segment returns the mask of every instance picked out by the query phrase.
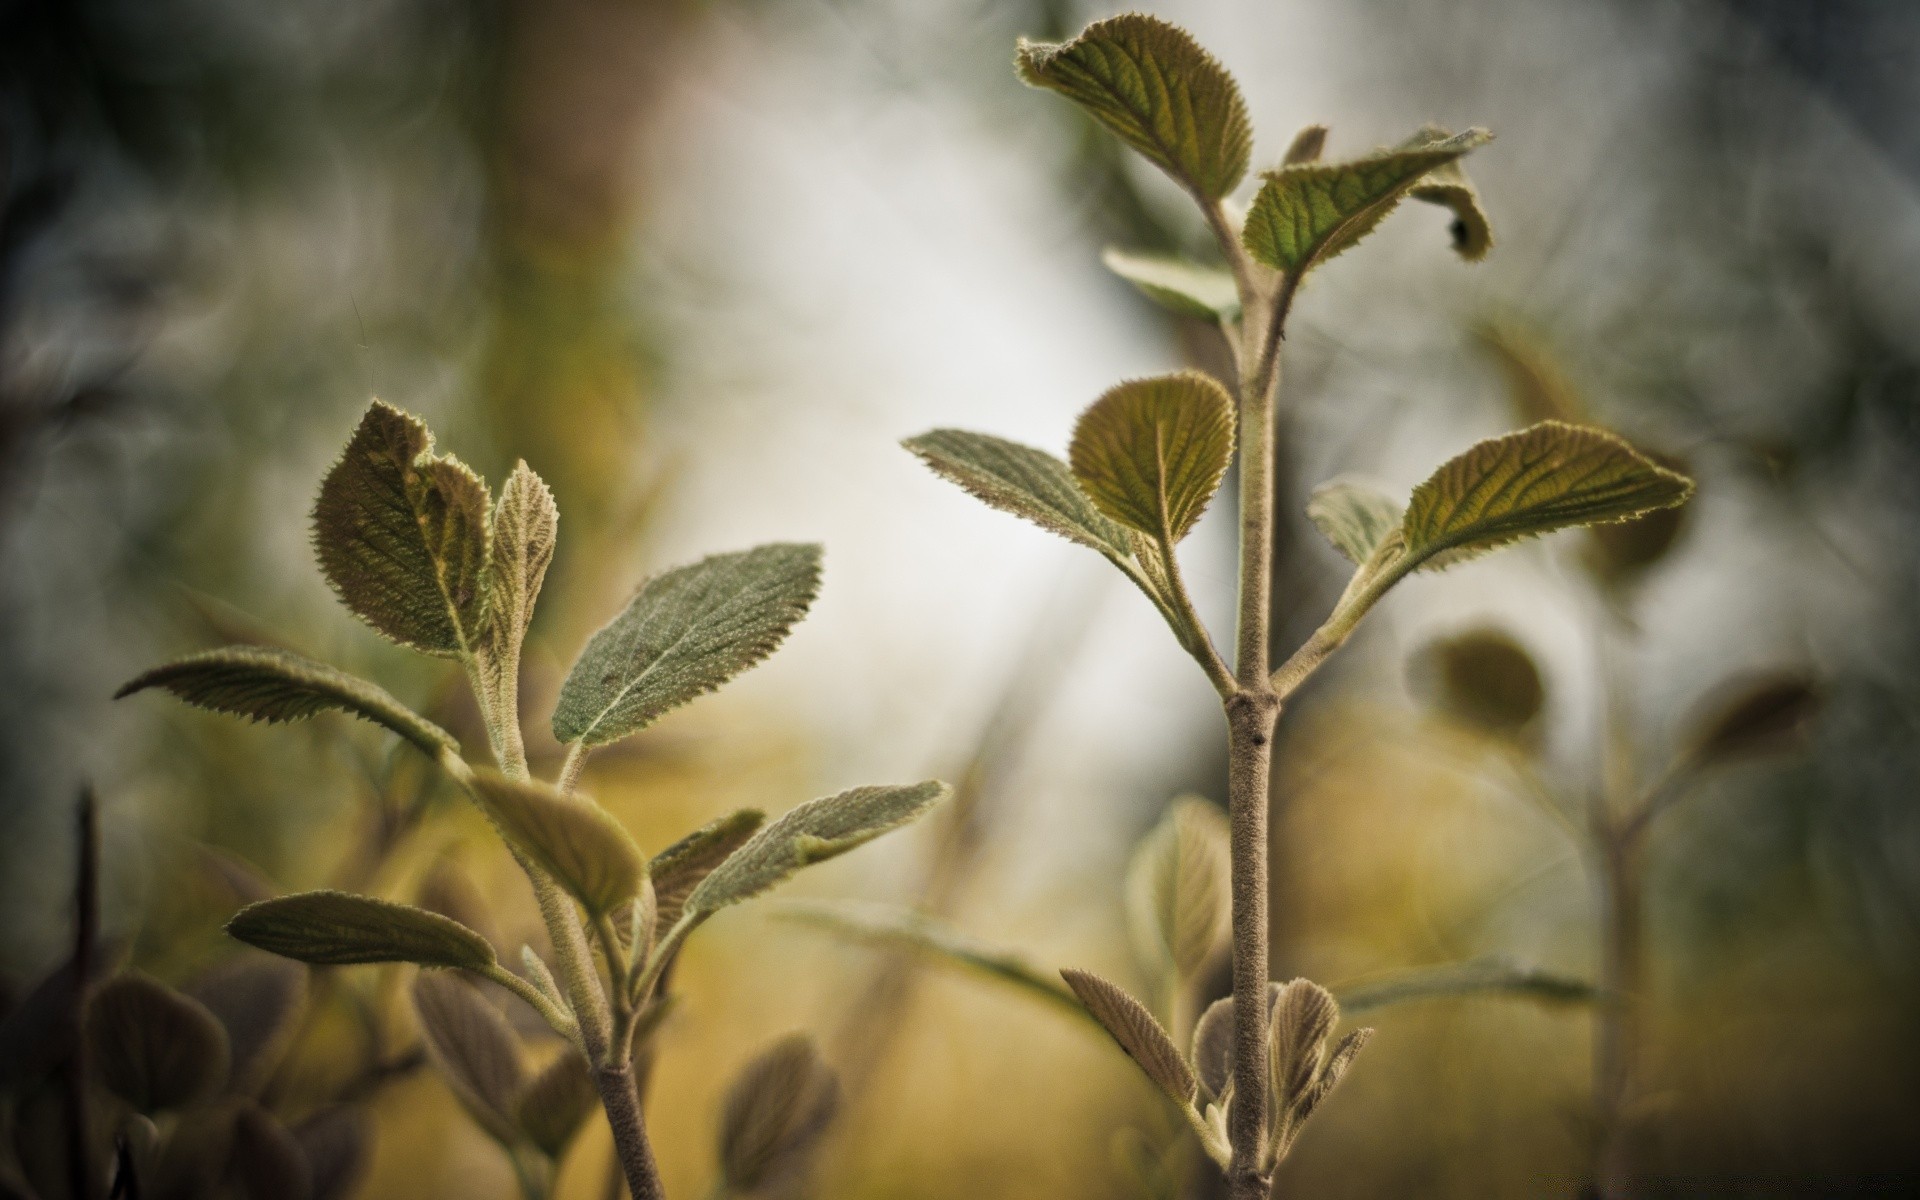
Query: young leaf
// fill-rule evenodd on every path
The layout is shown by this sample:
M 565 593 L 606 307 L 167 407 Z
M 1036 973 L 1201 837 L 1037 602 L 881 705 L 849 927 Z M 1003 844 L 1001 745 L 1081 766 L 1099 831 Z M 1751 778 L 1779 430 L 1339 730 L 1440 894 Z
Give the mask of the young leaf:
M 1292 166 L 1316 162 L 1321 158 L 1329 130 L 1325 125 L 1314 124 L 1305 127 L 1296 135 L 1282 159 L 1283 166 Z
M 1102 254 L 1102 262 L 1112 271 L 1162 307 L 1176 313 L 1210 321 L 1231 320 L 1237 317 L 1242 306 L 1232 274 L 1221 268 L 1200 265 L 1175 257 L 1132 253 L 1109 246 Z
M 1281 987 L 1278 1000 L 1270 1012 L 1268 1041 L 1272 1086 L 1283 1105 L 1290 1106 L 1310 1087 L 1321 1062 L 1321 1051 L 1338 1021 L 1339 1008 L 1331 993 L 1316 983 L 1303 979 L 1295 979 Z
M 1090 973 L 1070 968 L 1061 970 L 1062 976 L 1089 1011 L 1156 1085 L 1179 1105 L 1190 1105 L 1196 1094 L 1196 1083 L 1193 1073 L 1162 1026 L 1144 1006 L 1117 985 Z
M 1083 413 L 1076 426 L 1068 456 L 1074 476 L 1102 513 L 1151 538 L 1177 542 L 1189 532 L 1218 487 L 1232 457 L 1235 419 L 1232 401 L 1217 381 L 1197 371 L 1124 382 L 1112 388 Z
M 653 884 L 656 908 L 656 928 L 662 931 L 670 929 L 678 922 L 687 899 L 705 877 L 744 844 L 764 823 L 766 815 L 758 810 L 740 810 L 711 822 L 674 843 L 653 857 L 647 868 Z
M 1075 482 L 1067 465 L 1046 452 L 993 436 L 943 428 L 906 440 L 901 444 L 924 461 L 935 472 L 992 507 L 1029 520 L 1040 527 L 1113 558 L 1125 559 L 1130 553 L 1126 531 L 1103 515 Z
M 1064 45 L 1020 42 L 1015 59 L 1020 75 L 1027 83 L 1062 93 L 1198 197 L 1217 200 L 1230 194 L 1246 173 L 1253 137 L 1244 101 L 1232 76 L 1185 31 L 1156 17 L 1131 12 L 1094 23 Z
M 1380 222 L 1406 193 L 1430 173 L 1490 140 L 1491 135 L 1478 128 L 1445 140 L 1385 151 L 1347 162 L 1299 164 L 1268 172 L 1249 212 L 1243 232 L 1243 243 L 1257 260 L 1296 277 L 1354 244 Z
M 493 947 L 484 937 L 452 920 L 415 907 L 331 890 L 318 890 L 248 904 L 227 923 L 227 932 L 241 941 L 274 954 L 315 965 L 341 965 L 393 962 L 483 971 L 497 963 Z
M 312 1168 L 312 1200 L 345 1200 L 359 1184 L 369 1163 L 371 1138 L 366 1117 L 355 1107 L 340 1105 L 321 1110 L 295 1126 L 292 1133 Z
M 947 785 L 936 780 L 911 785 L 862 787 L 801 804 L 758 831 L 734 853 L 702 879 L 685 901 L 684 913 L 700 918 L 768 890 L 805 866 L 831 859 L 914 820 L 950 792 Z
M 233 646 L 192 655 L 147 671 L 122 686 L 114 695 L 115 700 L 157 686 L 198 707 L 272 723 L 303 719 L 327 710 L 338 710 L 377 723 L 411 741 L 431 757 L 459 747 L 454 738 L 379 687 L 327 665 L 287 651 L 261 647 Z
M 1224 948 L 1231 921 L 1230 876 L 1227 821 L 1217 807 L 1194 796 L 1176 800 L 1164 818 L 1137 846 L 1127 871 L 1128 922 L 1143 963 L 1153 968 L 1170 967 L 1179 981 L 1191 980 L 1208 967 Z
M 313 541 L 322 569 L 345 604 L 381 634 L 428 653 L 449 656 L 467 654 L 478 646 L 486 625 L 489 499 L 485 484 L 458 459 L 432 455 L 433 439 L 423 422 L 375 399 L 323 484 L 313 512 Z
M 1494 630 L 1474 630 L 1431 644 L 1416 657 L 1413 672 L 1417 689 L 1427 694 L 1436 707 L 1461 724 L 1494 736 L 1525 741 L 1531 733 L 1544 705 L 1544 689 L 1539 672 L 1528 652 L 1508 635 Z
M 770 655 L 805 614 L 819 589 L 821 550 L 817 545 L 771 544 L 740 552 L 713 556 L 647 580 L 621 614 L 592 637 L 564 683 L 552 723 L 557 740 L 598 746 L 638 731 L 665 712 L 713 690 Z
M 581 1053 L 568 1046 L 554 1060 L 527 1082 L 516 1102 L 517 1125 L 542 1153 L 557 1162 L 599 1101 L 587 1061 Z
M 1403 519 L 1403 509 L 1399 503 L 1366 484 L 1353 480 L 1337 479 L 1320 485 L 1311 495 L 1306 511 L 1307 515 L 1333 546 L 1357 566 L 1366 563 L 1385 538 L 1399 527 Z
M 455 975 L 422 973 L 413 985 L 413 1001 L 428 1049 L 456 1097 L 488 1134 L 507 1147 L 519 1141 L 518 1105 L 527 1081 L 517 1038 L 505 1017 L 470 985 Z
M 786 1178 L 823 1136 L 839 1108 L 840 1090 L 836 1073 L 821 1059 L 809 1035 L 795 1034 L 782 1038 L 743 1067 L 728 1088 L 723 1104 L 717 1150 L 727 1194 L 745 1195 L 760 1191 Z
M 519 461 L 503 487 L 492 514 L 490 552 L 491 593 L 486 644 L 488 656 L 497 663 L 517 662 L 544 578 L 557 544 L 558 510 L 549 487 L 523 461 Z
M 1659 466 L 1614 435 L 1598 429 L 1550 421 L 1479 443 L 1444 465 L 1414 491 L 1403 525 L 1407 565 L 1439 568 L 1511 542 L 1564 527 L 1620 520 L 1682 503 L 1693 494 L 1693 481 Z
M 512 780 L 493 771 L 476 771 L 474 784 L 485 808 L 509 840 L 543 868 L 592 915 L 600 915 L 634 898 L 647 871 L 645 858 L 620 823 L 593 801 L 565 794 L 545 782 Z
M 130 973 L 119 975 L 100 986 L 86 1005 L 84 1036 L 95 1067 L 107 1088 L 144 1115 L 178 1107 L 209 1097 L 227 1081 L 230 1060 L 228 1039 L 218 1020 L 203 1005 L 144 976 Z
M 205 1006 L 223 1025 L 230 1047 L 231 1077 L 237 1090 L 247 1090 L 270 1070 L 291 1037 L 306 998 L 307 975 L 300 963 L 247 953 L 222 964 L 200 976 L 185 989 L 187 994 Z
M 1454 218 L 1450 230 L 1455 251 L 1467 262 L 1482 261 L 1493 246 L 1493 238 L 1490 223 L 1479 201 L 1479 194 L 1457 159 L 1440 165 L 1408 191 L 1409 197 L 1451 209 Z M 1438 126 L 1427 126 L 1400 148 L 1416 149 L 1445 142 L 1454 135 Z
M 1704 766 L 1794 749 L 1801 744 L 1822 706 L 1822 696 L 1813 681 L 1801 675 L 1785 673 L 1738 681 L 1714 695 L 1707 703 L 1705 713 L 1694 720 L 1686 756 L 1691 763 Z
M 1192 1065 L 1203 1086 L 1216 1099 L 1224 1095 L 1231 1076 L 1232 1049 L 1234 1033 L 1234 1002 L 1231 995 L 1212 1002 L 1195 1024 L 1192 1036 Z M 1269 1019 L 1281 995 L 1283 985 L 1269 980 L 1267 1003 Z

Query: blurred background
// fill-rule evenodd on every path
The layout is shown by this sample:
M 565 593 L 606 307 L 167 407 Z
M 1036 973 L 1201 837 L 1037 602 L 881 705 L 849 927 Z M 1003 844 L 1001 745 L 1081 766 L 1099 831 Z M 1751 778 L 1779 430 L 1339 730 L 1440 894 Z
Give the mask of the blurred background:
M 523 456 L 556 490 L 562 539 L 530 649 L 524 703 L 535 735 L 580 644 L 651 570 L 768 540 L 823 540 L 826 585 L 814 612 L 770 663 L 593 761 L 586 783 L 650 851 L 736 806 L 773 810 L 858 783 L 939 775 L 967 783 L 963 810 L 818 870 L 782 895 L 914 903 L 1034 964 L 1134 977 L 1119 883 L 1130 848 L 1179 792 L 1224 801 L 1223 731 L 1210 690 L 1140 596 L 1090 554 L 980 506 L 931 476 L 895 443 L 935 425 L 982 429 L 1063 452 L 1076 413 L 1118 378 L 1224 361 L 1216 331 L 1154 309 L 1099 265 L 1103 246 L 1198 251 L 1205 232 L 1175 191 L 1058 99 L 1020 86 L 1009 65 L 1016 36 L 1061 38 L 1109 10 L 1047 0 L 279 0 L 0 0 L 0 996 L 11 1005 L 70 950 L 76 794 L 89 781 L 101 797 L 103 944 L 175 985 L 232 953 L 218 926 L 253 889 L 349 885 L 386 895 L 484 896 L 509 951 L 539 928 L 527 894 L 482 823 L 377 731 L 338 719 L 257 729 L 114 688 L 161 658 L 235 640 L 280 643 L 368 675 L 483 747 L 452 668 L 385 643 L 333 602 L 306 542 L 313 492 L 372 394 L 423 416 L 449 449 L 497 482 Z M 1597 958 L 1593 864 L 1525 792 L 1577 814 L 1597 788 L 1650 788 L 1730 681 L 1785 675 L 1817 681 L 1820 713 L 1795 747 L 1717 769 L 1648 839 L 1642 1088 L 1628 1117 L 1640 1195 L 1890 1195 L 1920 1176 L 1920 471 L 1920 8 L 1886 1 L 1196 1 L 1143 6 L 1188 26 L 1241 80 L 1267 165 L 1305 123 L 1327 123 L 1334 157 L 1397 141 L 1426 121 L 1498 133 L 1470 163 L 1499 240 L 1477 267 L 1447 253 L 1445 213 L 1413 204 L 1303 292 L 1287 339 L 1277 625 L 1289 648 L 1324 617 L 1346 573 L 1301 515 L 1312 484 L 1356 472 L 1406 491 L 1444 457 L 1545 412 L 1570 411 L 1687 465 L 1700 495 L 1649 550 L 1567 533 L 1401 587 L 1286 714 L 1275 775 L 1275 973 L 1336 985 L 1495 954 L 1589 981 Z M 716 920 L 684 957 L 647 1104 L 670 1194 L 706 1194 L 720 1093 L 742 1061 L 785 1030 L 811 1030 L 842 1072 L 848 1099 L 807 1189 L 819 1197 L 1157 1195 L 1139 1147 L 1175 1139 L 1148 1086 L 1093 1028 L 1014 989 L 841 939 L 760 904 Z M 1572 1196 L 1591 1155 L 1589 1008 L 1496 995 L 1423 1000 L 1367 1014 L 1379 1035 L 1282 1172 L 1287 1196 Z M 304 1051 L 275 1078 L 286 1109 L 349 1096 L 373 1121 L 361 1197 L 517 1195 L 512 1171 L 419 1059 L 397 974 L 317 984 Z M 1506 728 L 1448 709 L 1447 639 L 1486 629 L 1521 649 L 1538 692 Z M 1234 599 L 1231 489 L 1187 544 L 1187 576 L 1221 637 Z M 597 1118 L 562 1164 L 561 1195 L 607 1195 L 608 1138 Z

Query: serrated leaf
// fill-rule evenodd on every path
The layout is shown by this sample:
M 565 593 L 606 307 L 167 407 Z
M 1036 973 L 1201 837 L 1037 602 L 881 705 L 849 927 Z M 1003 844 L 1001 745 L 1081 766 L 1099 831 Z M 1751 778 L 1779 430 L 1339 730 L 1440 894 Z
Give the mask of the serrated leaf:
M 1146 1007 L 1114 983 L 1091 973 L 1070 968 L 1061 970 L 1061 975 L 1079 999 L 1128 1055 L 1163 1092 L 1183 1107 L 1191 1103 L 1197 1091 L 1194 1075 L 1167 1033 Z
M 627 832 L 611 814 L 589 799 L 564 794 L 551 785 L 534 780 L 518 781 L 484 769 L 475 773 L 474 785 L 486 810 L 510 841 L 544 869 L 592 915 L 601 915 L 633 899 L 645 878 L 646 860 Z
M 865 941 L 891 945 L 931 955 L 1013 985 L 1050 1002 L 1065 1006 L 1077 1015 L 1086 1015 L 1084 1005 L 1049 972 L 1044 972 L 1011 952 L 983 943 L 921 912 L 882 904 L 847 901 L 791 901 L 779 905 L 780 916 Z
M 1550 421 L 1480 443 L 1450 461 L 1414 490 L 1403 525 L 1407 563 L 1436 569 L 1520 539 L 1566 527 L 1621 520 L 1682 503 L 1693 494 L 1692 481 L 1653 462 L 1619 438 L 1602 430 Z
M 518 1104 L 527 1081 L 518 1040 L 503 1014 L 458 975 L 423 973 L 414 981 L 413 1002 L 429 1052 L 457 1098 L 484 1130 L 503 1145 L 510 1146 L 519 1140 Z
M 557 544 L 558 509 L 550 489 L 522 459 L 517 464 L 503 486 L 492 515 L 489 554 L 490 595 L 485 643 L 487 661 L 496 671 L 517 662 L 545 576 Z
M 544 1154 L 557 1161 L 600 1101 L 587 1061 L 579 1051 L 568 1046 L 550 1063 L 527 1082 L 516 1102 L 516 1122 L 529 1141 Z
M 836 857 L 915 819 L 950 792 L 947 785 L 935 780 L 910 785 L 861 787 L 801 804 L 761 829 L 700 882 L 685 902 L 684 913 L 701 918 L 770 889 L 803 867 Z
M 731 1083 L 723 1101 L 717 1150 L 725 1186 L 730 1194 L 750 1194 L 784 1181 L 822 1137 L 839 1109 L 840 1089 L 836 1073 L 821 1059 L 809 1035 L 795 1034 L 782 1038 L 745 1065 Z
M 313 1184 L 312 1200 L 345 1200 L 360 1183 L 370 1159 L 371 1139 L 367 1118 L 352 1106 L 341 1105 L 319 1111 L 296 1125 L 292 1132 L 312 1168 Z
M 552 724 L 557 740 L 598 746 L 636 732 L 667 711 L 715 689 L 772 654 L 806 612 L 819 588 L 821 548 L 810 544 L 769 544 L 741 552 L 717 555 L 658 575 L 644 583 L 624 611 L 590 639 L 562 688 Z
M 1225 269 L 1201 265 L 1176 257 L 1133 253 L 1109 246 L 1101 255 L 1104 265 L 1161 307 L 1180 314 L 1210 321 L 1235 319 L 1241 310 L 1241 303 L 1234 277 Z
M 648 871 L 653 884 L 656 909 L 656 927 L 660 930 L 670 929 L 678 922 L 687 899 L 705 877 L 744 844 L 765 823 L 765 814 L 757 810 L 738 810 L 705 825 L 672 844 L 650 860 Z
M 1747 757 L 1787 751 L 1799 747 L 1822 706 L 1822 695 L 1812 679 L 1796 674 L 1785 673 L 1738 680 L 1719 689 L 1702 706 L 1703 711 L 1693 719 L 1685 756 L 1696 765 L 1715 765 Z
M 1495 629 L 1473 630 L 1435 642 L 1415 657 L 1414 674 L 1416 686 L 1439 710 L 1465 726 L 1499 737 L 1523 740 L 1531 733 L 1544 705 L 1544 688 L 1538 668 L 1526 650 L 1509 636 Z
M 1335 548 L 1357 566 L 1366 563 L 1385 538 L 1400 526 L 1404 516 L 1401 504 L 1371 486 L 1355 480 L 1337 479 L 1320 485 L 1313 491 L 1306 509 L 1307 516 Z
M 1259 262 L 1296 276 L 1350 247 L 1380 222 L 1407 192 L 1431 173 L 1491 139 L 1491 135 L 1477 128 L 1445 140 L 1380 152 L 1347 162 L 1297 164 L 1269 172 L 1249 211 L 1243 231 L 1243 243 Z
M 381 634 L 428 653 L 447 656 L 466 655 L 479 645 L 487 623 L 490 500 L 484 482 L 456 458 L 433 455 L 433 436 L 419 419 L 375 399 L 339 459 L 324 480 L 313 513 L 313 541 L 323 572 L 346 605 Z
M 197 707 L 271 723 L 303 719 L 328 710 L 342 711 L 385 727 L 414 743 L 430 756 L 459 747 L 452 735 L 413 711 L 378 686 L 324 664 L 284 650 L 263 647 L 233 646 L 192 655 L 147 671 L 120 687 L 115 700 L 156 686 Z
M 1225 817 L 1216 806 L 1194 796 L 1176 800 L 1166 815 L 1135 848 L 1127 874 L 1128 923 L 1143 964 L 1157 970 L 1171 969 L 1176 979 L 1189 982 L 1209 966 L 1224 949 L 1231 922 L 1231 905 L 1228 833 Z
M 1111 388 L 1080 416 L 1068 454 L 1074 477 L 1103 513 L 1139 533 L 1173 543 L 1187 535 L 1216 491 L 1232 458 L 1235 420 L 1232 400 L 1217 381 L 1199 372 L 1186 372 L 1126 382 Z
M 244 1090 L 259 1082 L 274 1065 L 291 1036 L 306 998 L 307 973 L 300 964 L 282 959 L 246 954 L 205 972 L 186 986 L 185 993 L 202 1004 L 219 1020 L 228 1037 L 232 1080 L 236 1090 Z
M 213 1095 L 227 1080 L 230 1060 L 227 1035 L 217 1019 L 205 1006 L 143 975 L 126 973 L 109 980 L 96 990 L 86 1005 L 84 1037 L 95 1068 L 107 1088 L 145 1115 L 190 1104 Z
M 1551 1003 L 1591 1003 L 1598 995 L 1592 984 L 1503 958 L 1495 957 L 1402 970 L 1367 982 L 1348 984 L 1336 990 L 1340 1007 L 1350 1015 L 1405 1002 L 1480 994 L 1504 994 Z
M 416 907 L 330 890 L 316 890 L 258 902 L 241 909 L 226 925 L 227 932 L 239 940 L 269 952 L 317 966 L 393 962 L 483 971 L 497 963 L 493 947 L 484 937 L 454 921 Z
M 1206 199 L 1219 199 L 1231 193 L 1246 173 L 1253 135 L 1240 89 L 1225 68 L 1183 29 L 1155 17 L 1132 12 L 1093 23 L 1067 44 L 1020 43 L 1015 59 L 1020 74 L 1027 83 L 1062 93 L 1189 190 Z
M 1477 190 L 1457 159 L 1439 165 L 1409 190 L 1408 197 L 1448 208 L 1454 216 L 1450 229 L 1455 251 L 1466 261 L 1475 262 L 1483 260 L 1494 244 L 1490 222 L 1480 202 Z M 1453 136 L 1450 131 L 1436 126 L 1426 126 L 1400 149 L 1416 149 L 1444 143 Z
M 1080 488 L 1066 463 L 1043 451 L 989 435 L 942 428 L 904 441 L 901 445 L 922 459 L 932 470 L 990 506 L 1033 522 L 1042 528 L 1111 557 L 1124 559 L 1129 553 L 1127 531 L 1104 516 Z

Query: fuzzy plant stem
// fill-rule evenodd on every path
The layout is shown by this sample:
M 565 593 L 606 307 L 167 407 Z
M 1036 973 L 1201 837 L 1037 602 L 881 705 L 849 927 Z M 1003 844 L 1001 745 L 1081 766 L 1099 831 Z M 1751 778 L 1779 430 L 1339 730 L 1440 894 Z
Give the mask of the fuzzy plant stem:
M 1594 1106 L 1597 1141 L 1593 1195 L 1604 1200 L 1615 1200 L 1628 1194 L 1630 1165 L 1624 1124 L 1634 1089 L 1639 1000 L 1643 979 L 1643 931 L 1640 839 L 1632 831 L 1616 830 L 1598 847 L 1602 930 L 1594 1052 Z

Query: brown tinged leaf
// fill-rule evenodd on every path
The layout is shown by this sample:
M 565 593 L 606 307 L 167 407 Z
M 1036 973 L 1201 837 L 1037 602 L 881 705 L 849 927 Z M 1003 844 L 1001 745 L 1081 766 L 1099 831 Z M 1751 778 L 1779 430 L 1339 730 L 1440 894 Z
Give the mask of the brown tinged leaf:
M 1415 657 L 1412 673 L 1416 687 L 1437 709 L 1465 726 L 1494 736 L 1523 741 L 1535 730 L 1546 698 L 1540 674 L 1528 652 L 1504 632 L 1480 628 L 1431 643 Z
M 810 1036 L 796 1033 L 782 1038 L 743 1067 L 729 1087 L 722 1106 L 718 1152 L 725 1188 L 732 1194 L 752 1194 L 787 1180 L 823 1136 L 839 1108 L 840 1090 L 836 1073 L 821 1059 Z
M 106 1087 L 141 1113 L 149 1114 L 188 1105 L 215 1094 L 227 1080 L 230 1058 L 228 1039 L 219 1021 L 204 1005 L 137 973 L 124 973 L 102 984 L 87 1002 L 83 1033 L 95 1068 Z
M 645 878 L 646 860 L 623 826 L 608 812 L 589 799 L 563 793 L 550 784 L 533 780 L 515 780 L 489 770 L 475 771 L 474 786 L 486 810 L 508 840 L 547 872 L 592 915 L 599 916 L 633 899 Z
M 1105 515 L 1139 533 L 1175 544 L 1189 532 L 1217 490 L 1233 457 L 1235 409 L 1224 388 L 1214 378 L 1194 370 L 1124 382 L 1110 389 L 1080 416 L 1071 442 L 1069 460 L 1075 480 Z
M 1060 971 L 1064 980 L 1090 1012 L 1143 1071 L 1165 1094 L 1181 1105 L 1190 1105 L 1196 1094 L 1196 1078 L 1167 1033 L 1146 1007 L 1113 982 L 1088 972 L 1068 968 Z
M 313 1171 L 298 1141 L 275 1117 L 253 1102 L 244 1100 L 234 1114 L 228 1177 L 243 1200 L 312 1200 Z
M 588 1063 L 580 1052 L 569 1046 L 526 1083 L 518 1098 L 515 1109 L 517 1124 L 530 1142 L 549 1158 L 558 1161 L 599 1101 Z
M 1329 131 L 1326 125 L 1312 124 L 1301 129 L 1290 144 L 1282 160 L 1284 166 L 1293 166 L 1320 161 Z
M 456 1097 L 480 1126 L 504 1147 L 518 1142 L 521 1128 L 518 1118 L 519 1099 L 527 1081 L 518 1041 L 504 1015 L 459 976 L 424 972 L 414 980 L 413 999 L 428 1050 Z
M 656 908 L 656 927 L 660 930 L 671 929 L 679 920 L 687 898 L 705 877 L 743 845 L 764 823 L 766 815 L 757 809 L 736 811 L 709 823 L 672 844 L 651 859 L 648 869 L 653 885 Z
M 416 907 L 330 890 L 318 890 L 267 900 L 244 907 L 227 923 L 226 931 L 237 939 L 274 954 L 315 965 L 344 965 L 387 962 L 412 962 L 423 966 L 459 968 L 484 972 L 498 961 L 493 947 L 484 937 L 452 920 Z
M 358 1186 L 364 1176 L 371 1157 L 372 1136 L 370 1124 L 361 1111 L 349 1106 L 341 1105 L 324 1109 L 308 1117 L 293 1128 L 293 1135 L 308 1160 L 312 1174 L 312 1200 L 345 1200 Z
M 247 952 L 203 973 L 186 987 L 186 994 L 203 1004 L 224 1026 L 230 1047 L 231 1088 L 243 1092 L 259 1084 L 279 1059 L 292 1034 L 307 997 L 307 971 L 298 962 Z
M 1251 151 L 1252 132 L 1244 101 L 1232 76 L 1185 31 L 1157 17 L 1130 12 L 1093 23 L 1071 41 L 1059 45 L 1020 41 L 1015 60 L 1020 75 L 1026 83 L 1060 92 L 1193 193 L 1203 199 L 1219 199 L 1231 193 L 1245 175 Z
M 1824 703 L 1819 686 L 1808 676 L 1785 672 L 1742 679 L 1722 687 L 1701 706 L 1702 712 L 1692 721 L 1686 754 L 1689 761 L 1700 766 L 1718 765 L 1749 757 L 1799 750 Z
M 480 647 L 487 623 L 490 499 L 483 481 L 457 459 L 432 455 L 433 437 L 424 424 L 412 416 L 375 399 L 321 488 L 312 516 L 312 539 L 322 570 L 344 603 L 373 628 L 394 640 L 433 655 L 463 656 Z

